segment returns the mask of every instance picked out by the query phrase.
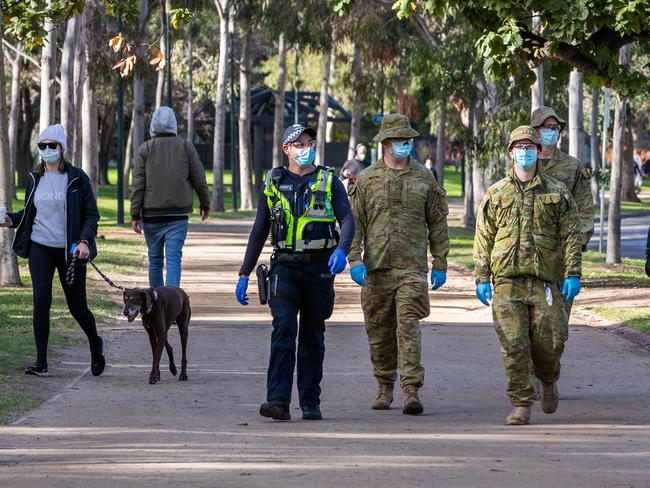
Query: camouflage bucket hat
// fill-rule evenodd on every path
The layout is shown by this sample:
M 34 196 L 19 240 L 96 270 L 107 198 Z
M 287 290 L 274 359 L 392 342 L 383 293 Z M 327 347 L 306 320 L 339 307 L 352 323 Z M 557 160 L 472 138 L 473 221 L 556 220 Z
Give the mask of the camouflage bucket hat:
M 536 130 L 529 126 L 520 126 L 511 132 L 509 139 L 508 146 L 508 150 L 510 150 L 513 144 L 518 141 L 522 140 L 527 139 L 537 145 L 539 150 L 543 149 L 542 148 L 541 141 L 538 135 Z
M 375 136 L 373 140 L 380 143 L 385 140 L 390 138 L 407 139 L 413 138 L 419 136 L 419 133 L 412 128 L 408 118 L 402 114 L 397 113 L 387 115 L 382 119 L 379 133 Z
M 553 117 L 557 119 L 563 131 L 566 125 L 566 121 L 558 116 L 552 108 L 543 106 L 536 109 L 532 112 L 531 117 L 530 126 L 534 128 L 541 126 L 549 117 Z

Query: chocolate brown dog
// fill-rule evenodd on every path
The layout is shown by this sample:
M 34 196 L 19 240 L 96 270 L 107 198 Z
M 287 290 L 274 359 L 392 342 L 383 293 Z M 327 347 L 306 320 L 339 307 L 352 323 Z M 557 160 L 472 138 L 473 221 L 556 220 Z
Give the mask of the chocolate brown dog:
M 128 289 L 123 292 L 124 307 L 123 313 L 131 323 L 140 312 L 143 325 L 149 336 L 153 357 L 153 362 L 149 380 L 150 385 L 160 381 L 160 372 L 159 367 L 163 346 L 166 350 L 169 358 L 169 367 L 172 374 L 176 375 L 177 371 L 174 361 L 172 348 L 167 340 L 167 333 L 172 323 L 176 322 L 179 328 L 182 348 L 182 360 L 179 381 L 187 380 L 186 365 L 187 367 L 186 351 L 188 335 L 188 328 L 191 316 L 191 311 L 189 297 L 182 289 L 174 286 L 166 286 L 153 289 L 149 288 Z

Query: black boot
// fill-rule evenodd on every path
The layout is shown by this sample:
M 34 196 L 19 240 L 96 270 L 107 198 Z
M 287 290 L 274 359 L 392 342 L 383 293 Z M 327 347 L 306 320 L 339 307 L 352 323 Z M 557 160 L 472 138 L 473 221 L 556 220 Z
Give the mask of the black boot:
M 288 402 L 274 401 L 264 402 L 260 407 L 259 411 L 260 415 L 275 420 L 281 420 L 286 421 L 291 420 L 290 410 Z
M 105 363 L 104 347 L 105 343 L 102 337 L 98 335 L 99 343 L 95 347 L 91 347 L 91 371 L 92 375 L 97 376 L 101 375 L 104 370 L 106 362 Z
M 322 414 L 319 405 L 315 405 L 313 406 L 307 406 L 301 407 L 302 411 L 302 420 L 322 420 Z

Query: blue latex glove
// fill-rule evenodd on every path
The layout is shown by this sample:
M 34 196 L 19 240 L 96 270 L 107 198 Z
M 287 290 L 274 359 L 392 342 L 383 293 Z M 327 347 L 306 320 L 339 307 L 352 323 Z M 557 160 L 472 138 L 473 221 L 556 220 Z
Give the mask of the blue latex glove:
M 240 276 L 238 281 L 236 287 L 235 293 L 237 301 L 242 305 L 248 305 L 248 298 L 246 294 L 249 280 L 249 278 L 244 276 Z
M 340 249 L 336 249 L 332 254 L 329 260 L 328 265 L 330 272 L 334 275 L 338 274 L 344 270 L 347 264 L 345 252 Z
M 431 274 L 431 280 L 432 290 L 436 290 L 444 285 L 446 281 L 446 274 L 445 272 L 437 271 L 432 271 Z
M 580 290 L 580 279 L 577 277 L 567 277 L 564 281 L 562 292 L 562 296 L 565 297 L 566 301 L 571 301 L 579 294 Z
M 480 283 L 482 284 L 477 285 L 476 290 L 476 296 L 484 305 L 488 306 L 491 304 L 488 302 L 492 300 L 492 291 L 490 283 Z
M 350 274 L 353 281 L 362 287 L 366 285 L 365 279 L 368 275 L 367 270 L 365 264 L 358 264 L 350 269 Z

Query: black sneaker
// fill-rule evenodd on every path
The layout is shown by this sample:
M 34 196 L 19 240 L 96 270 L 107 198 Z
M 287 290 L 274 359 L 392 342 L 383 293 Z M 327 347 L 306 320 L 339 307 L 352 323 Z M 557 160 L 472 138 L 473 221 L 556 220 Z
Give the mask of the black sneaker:
M 33 365 L 25 368 L 25 374 L 27 374 L 42 377 L 48 377 L 48 366 L 46 362 L 44 363 L 36 363 Z
M 264 402 L 260 407 L 259 411 L 260 415 L 275 420 L 279 420 L 286 421 L 291 420 L 291 417 L 289 407 L 289 403 L 281 402 Z
M 104 348 L 105 344 L 104 339 L 100 336 L 98 336 L 100 341 L 99 345 L 91 349 L 91 371 L 92 375 L 97 376 L 101 375 L 104 370 L 106 363 L 104 353 Z
M 301 407 L 302 411 L 302 420 L 322 420 L 322 414 L 319 406 L 304 406 L 306 407 Z

